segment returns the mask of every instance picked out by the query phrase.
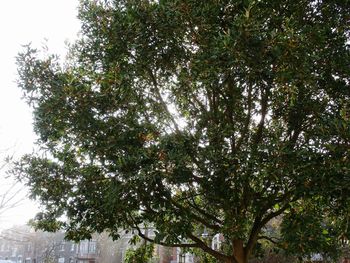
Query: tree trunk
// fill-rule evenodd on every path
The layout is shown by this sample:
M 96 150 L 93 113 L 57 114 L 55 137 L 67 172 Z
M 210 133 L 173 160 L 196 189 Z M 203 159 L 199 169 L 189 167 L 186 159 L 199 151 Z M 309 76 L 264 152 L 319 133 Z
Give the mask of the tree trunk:
M 243 243 L 243 240 L 234 240 L 233 242 L 233 246 L 234 252 L 233 250 L 234 259 L 237 261 L 234 263 L 248 263 L 247 257 L 247 253 L 246 255 Z

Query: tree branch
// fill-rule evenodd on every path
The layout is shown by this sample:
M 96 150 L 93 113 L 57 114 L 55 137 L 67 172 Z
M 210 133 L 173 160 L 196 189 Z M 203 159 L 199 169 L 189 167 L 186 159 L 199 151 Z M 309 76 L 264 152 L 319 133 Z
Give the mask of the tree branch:
M 236 150 L 240 151 L 239 150 L 245 138 L 246 140 L 247 136 L 247 134 L 251 118 L 252 102 L 252 86 L 250 83 L 248 89 L 247 105 L 248 109 L 247 110 L 247 116 L 245 122 L 243 130 L 242 128 L 241 136 L 238 141 L 237 143 Z
M 221 261 L 225 262 L 230 259 L 232 259 L 232 257 L 225 255 L 215 250 L 214 250 L 207 246 L 207 244 L 199 238 L 191 233 L 188 233 L 188 237 L 193 240 L 193 241 L 197 243 L 198 247 L 202 249 L 204 251 L 211 255 L 217 259 L 221 260 Z
M 195 203 L 188 202 L 189 205 L 194 209 L 203 215 L 207 217 L 215 222 L 216 222 L 221 225 L 223 224 L 223 222 L 214 216 L 207 213 L 202 209 L 194 204 Z
M 281 214 L 290 207 L 290 203 L 289 202 L 287 203 L 279 209 L 277 211 L 273 212 L 272 212 L 265 217 L 262 221 L 261 223 L 263 227 L 266 223 L 267 223 L 273 218 Z
M 183 243 L 173 244 L 167 243 L 160 241 L 155 241 L 155 240 L 150 238 L 144 234 L 142 233 L 141 229 L 137 226 L 133 227 L 137 230 L 139 236 L 143 239 L 149 242 L 157 244 L 168 247 L 176 247 L 187 248 L 191 248 L 200 247 L 195 243 Z
M 195 243 L 190 243 L 192 244 L 186 243 L 182 243 L 174 244 L 166 243 L 161 241 L 157 241 L 153 239 L 149 238 L 149 237 L 142 233 L 141 229 L 138 225 L 130 213 L 129 216 L 132 222 L 128 222 L 128 225 L 133 228 L 136 229 L 138 236 L 139 236 L 145 240 L 150 242 L 153 243 L 168 247 L 177 247 L 190 248 L 194 248 L 199 246 Z M 130 220 L 125 219 L 128 221 Z
M 173 124 L 176 131 L 177 133 L 178 131 L 179 134 L 180 130 L 178 126 L 178 125 L 173 116 L 170 112 L 167 106 L 167 105 L 163 99 L 159 89 L 157 80 L 153 73 L 151 69 L 147 68 L 147 72 L 148 72 L 154 87 L 157 97 L 161 104 L 164 110 L 170 119 Z
M 290 207 L 290 203 L 292 200 L 286 203 L 286 204 L 276 211 L 269 214 L 263 218 L 261 215 L 265 212 L 260 213 L 260 215 L 256 217 L 251 231 L 250 236 L 245 249 L 247 254 L 248 255 L 249 255 L 253 248 L 258 238 L 258 235 L 261 229 L 273 218 L 281 214 L 287 209 Z M 286 200 L 289 196 L 287 193 L 283 198 L 282 200 Z
M 263 236 L 258 236 L 258 241 L 260 239 L 264 239 L 269 241 L 274 244 L 278 244 L 278 240 L 275 240 L 271 237 L 266 236 L 262 235 Z M 276 237 L 275 239 L 277 239 Z
M 192 218 L 196 220 L 197 222 L 201 223 L 205 226 L 211 229 L 218 231 L 222 228 L 221 227 L 215 224 L 211 224 L 206 220 L 195 214 L 189 209 L 180 204 L 179 204 L 173 200 L 169 200 L 173 205 L 182 210 L 185 211 L 190 214 Z M 202 214 L 202 215 L 206 216 L 203 214 Z
M 260 122 L 259 122 L 257 131 L 255 135 L 254 141 L 254 145 L 257 146 L 257 144 L 259 144 L 262 138 L 264 125 L 267 112 L 268 102 L 268 95 L 269 93 L 268 88 L 266 88 L 262 90 L 261 99 L 261 117 Z
M 262 217 L 261 216 L 257 216 L 254 221 L 254 223 L 252 229 L 250 233 L 249 239 L 245 248 L 244 249 L 245 254 L 248 256 L 250 256 L 249 255 L 253 249 L 258 237 L 258 235 L 260 231 L 263 226 L 262 221 L 261 222 Z

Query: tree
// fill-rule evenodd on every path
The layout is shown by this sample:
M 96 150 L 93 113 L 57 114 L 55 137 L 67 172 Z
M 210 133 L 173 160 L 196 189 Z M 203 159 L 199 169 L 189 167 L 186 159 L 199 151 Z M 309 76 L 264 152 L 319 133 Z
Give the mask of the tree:
M 15 182 L 12 182 L 6 181 L 4 179 L 3 183 L 0 196 L 0 217 L 4 216 L 5 213 L 14 208 L 18 206 L 24 199 L 24 197 L 19 193 L 23 191 L 23 187 L 19 186 L 19 184 Z
M 253 1 L 206 1 L 96 0 L 81 2 L 79 17 L 82 21 L 81 38 L 70 47 L 69 56 L 63 65 L 55 56 L 42 57 L 38 51 L 30 47 L 18 56 L 19 83 L 29 104 L 33 107 L 36 132 L 43 152 L 26 156 L 18 163 L 14 172 L 29 185 L 33 197 L 41 200 L 44 210 L 37 218 L 38 227 L 50 230 L 65 228 L 69 238 L 87 238 L 94 232 L 108 231 L 117 239 L 119 228 L 132 229 L 149 242 L 185 248 L 199 248 L 222 262 L 246 263 L 270 220 L 278 216 L 298 214 L 307 202 L 317 203 L 320 217 L 323 211 L 345 213 L 349 210 L 349 163 L 350 88 L 349 20 L 350 6 L 347 1 Z M 204 232 L 209 237 L 219 232 L 225 236 L 221 249 L 214 250 Z M 154 227 L 156 234 L 154 239 L 143 235 L 139 225 Z
M 7 166 L 11 158 L 11 157 L 4 158 L 1 156 L 3 159 L 2 165 L 1 163 L 0 168 L 0 175 L 2 179 L 0 180 L 2 180 L 0 188 L 0 217 L 1 219 L 6 216 L 6 213 L 15 208 L 21 204 L 25 198 L 22 193 L 23 193 L 23 186 L 22 186 L 17 182 L 12 179 L 7 175 L 6 176 L 6 171 L 8 168 Z
M 116 241 L 112 240 L 109 236 L 108 233 L 105 232 L 98 235 L 95 235 L 94 237 L 98 246 L 98 258 L 100 262 L 109 263 L 118 262 L 122 262 L 123 252 L 125 252 L 126 251 L 128 246 L 128 242 L 122 237 Z
M 63 239 L 63 234 L 59 233 L 55 234 L 41 231 L 33 232 L 33 229 L 27 225 L 18 226 L 7 229 L 1 232 L 0 237 L 0 243 L 3 248 L 9 248 L 2 252 L 2 258 L 8 258 L 14 261 L 10 262 L 14 262 L 18 260 L 18 258 L 32 258 L 36 262 L 51 263 L 55 262 L 55 251 L 59 244 L 56 243 L 58 237 Z

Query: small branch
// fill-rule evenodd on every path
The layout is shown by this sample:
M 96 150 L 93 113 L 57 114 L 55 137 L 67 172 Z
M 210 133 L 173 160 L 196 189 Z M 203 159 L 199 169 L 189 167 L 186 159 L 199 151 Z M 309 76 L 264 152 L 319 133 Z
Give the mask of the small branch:
M 179 134 L 180 130 L 178 126 L 178 125 L 173 116 L 170 112 L 167 106 L 167 105 L 163 99 L 159 89 L 157 80 L 153 73 L 151 69 L 147 68 L 147 72 L 148 72 L 152 82 L 157 96 L 164 110 L 170 119 L 173 124 L 176 131 L 177 133 L 178 131 Z
M 198 222 L 209 228 L 217 231 L 221 229 L 220 226 L 219 226 L 215 224 L 210 224 L 210 222 L 206 220 L 195 214 L 189 209 L 171 199 L 172 200 L 169 200 L 173 205 L 181 210 L 185 211 L 190 214 L 191 217 Z M 206 216 L 203 214 L 202 214 L 202 215 Z
M 275 241 L 272 237 L 264 236 L 260 236 L 259 235 L 258 240 L 263 239 L 267 240 L 274 244 L 278 244 L 278 240 L 279 239 L 275 238 L 276 239 Z
M 199 101 L 197 97 L 193 94 L 191 97 L 193 100 L 194 101 L 196 102 L 201 109 L 202 112 L 205 113 L 203 112 L 207 113 L 207 110 L 203 104 Z M 190 102 L 193 106 L 195 104 L 190 100 L 189 99 L 189 104 Z
M 0 201 L 0 214 L 4 213 L 4 212 L 17 206 L 26 198 L 24 197 L 22 197 L 18 199 L 16 198 L 21 191 L 23 191 L 23 188 L 19 188 L 16 190 L 15 188 L 17 184 L 18 183 L 13 183 L 6 191 L 6 192 L 1 195 L 0 196 L 1 200 Z
M 265 120 L 267 112 L 268 102 L 268 96 L 269 92 L 267 88 L 266 88 L 263 94 L 263 90 L 261 96 L 261 117 L 260 122 L 259 122 L 257 131 L 255 135 L 254 141 L 254 145 L 257 147 L 257 146 L 260 142 L 262 138 L 264 125 L 265 125 Z
M 245 139 L 246 139 L 250 122 L 251 118 L 252 102 L 252 86 L 253 85 L 249 84 L 248 91 L 247 103 L 248 109 L 247 116 L 245 122 L 244 127 L 242 131 L 241 136 L 238 141 L 236 148 L 238 152 L 244 140 Z
M 279 209 L 276 211 L 269 214 L 263 219 L 261 223 L 263 227 L 266 223 L 267 223 L 273 218 L 281 214 L 290 207 L 290 203 L 289 202 L 287 203 Z
M 214 216 L 205 212 L 205 211 L 194 204 L 195 203 L 188 202 L 189 205 L 194 209 L 203 215 L 207 217 L 217 223 L 221 225 L 223 224 L 223 222 Z

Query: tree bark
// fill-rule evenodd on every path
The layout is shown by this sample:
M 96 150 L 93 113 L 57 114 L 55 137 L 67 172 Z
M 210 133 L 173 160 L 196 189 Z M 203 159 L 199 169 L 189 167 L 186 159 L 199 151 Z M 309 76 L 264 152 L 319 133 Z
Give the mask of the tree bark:
M 239 240 L 241 239 L 237 240 L 234 240 L 233 243 L 233 247 L 234 251 L 233 252 L 234 258 L 236 262 L 237 263 L 248 263 L 247 256 L 247 255 L 244 248 L 243 240 Z

